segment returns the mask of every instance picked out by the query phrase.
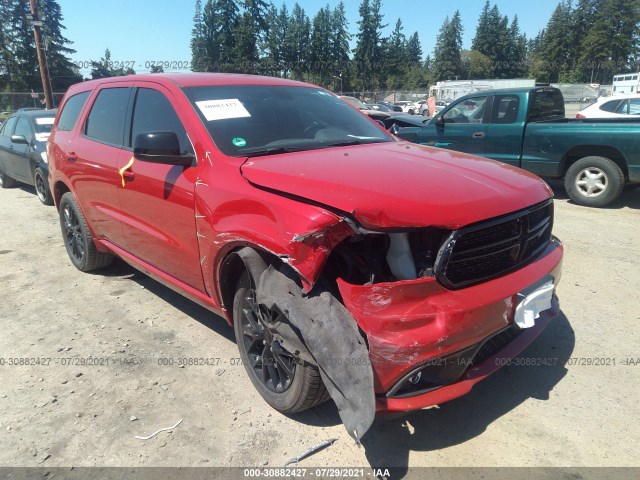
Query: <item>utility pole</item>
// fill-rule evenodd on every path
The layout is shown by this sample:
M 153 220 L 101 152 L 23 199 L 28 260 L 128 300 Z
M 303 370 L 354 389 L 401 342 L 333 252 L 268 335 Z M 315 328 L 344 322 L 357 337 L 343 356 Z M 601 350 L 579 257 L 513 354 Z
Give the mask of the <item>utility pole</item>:
M 53 107 L 53 98 L 48 68 L 46 58 L 46 54 L 43 46 L 41 28 L 43 21 L 39 16 L 37 2 L 37 0 L 29 0 L 31 14 L 27 16 L 33 27 L 40 73 L 45 98 L 46 108 L 51 110 Z

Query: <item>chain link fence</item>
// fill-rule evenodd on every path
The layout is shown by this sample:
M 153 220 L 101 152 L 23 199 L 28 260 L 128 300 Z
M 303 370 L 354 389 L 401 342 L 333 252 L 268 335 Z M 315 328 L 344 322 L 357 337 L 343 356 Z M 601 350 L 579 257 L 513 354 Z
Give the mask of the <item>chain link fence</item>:
M 4 121 L 4 119 L 20 108 L 45 108 L 45 103 L 44 94 L 41 92 L 0 92 L 0 121 Z M 65 92 L 55 92 L 53 95 L 54 108 L 59 104 Z
M 375 103 L 381 101 L 393 102 L 400 101 L 412 101 L 416 102 L 420 100 L 425 100 L 428 96 L 428 90 L 413 91 L 399 90 L 387 90 L 385 91 L 376 91 L 364 92 L 360 91 L 356 92 L 342 92 L 338 93 L 341 95 L 351 96 L 359 99 L 365 103 Z

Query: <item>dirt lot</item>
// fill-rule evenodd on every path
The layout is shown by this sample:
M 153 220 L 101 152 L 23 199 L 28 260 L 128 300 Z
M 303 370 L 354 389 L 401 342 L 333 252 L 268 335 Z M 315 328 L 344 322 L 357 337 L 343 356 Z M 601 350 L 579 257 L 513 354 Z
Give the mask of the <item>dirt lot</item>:
M 640 309 L 636 306 L 640 290 L 640 188 L 628 190 L 612 208 L 596 210 L 572 205 L 560 187 L 556 186 L 556 233 L 566 244 L 565 270 L 559 290 L 563 312 L 521 356 L 522 365 L 511 365 L 478 385 L 470 394 L 434 409 L 415 412 L 405 417 L 376 421 L 359 449 L 344 431 L 333 403 L 288 419 L 262 402 L 239 363 L 232 331 L 223 320 L 120 263 L 100 274 L 83 274 L 72 267 L 63 246 L 55 209 L 41 206 L 30 187 L 0 190 L 0 466 L 283 466 L 287 460 L 322 440 L 338 438 L 332 446 L 301 462 L 300 466 L 418 467 L 481 466 L 639 466 L 638 443 L 640 428 Z M 181 421 L 180 425 L 147 441 L 136 439 Z M 184 359 L 211 359 L 208 366 L 179 365 Z M 546 366 L 526 366 L 527 360 L 548 359 Z M 19 366 L 23 358 L 40 364 Z

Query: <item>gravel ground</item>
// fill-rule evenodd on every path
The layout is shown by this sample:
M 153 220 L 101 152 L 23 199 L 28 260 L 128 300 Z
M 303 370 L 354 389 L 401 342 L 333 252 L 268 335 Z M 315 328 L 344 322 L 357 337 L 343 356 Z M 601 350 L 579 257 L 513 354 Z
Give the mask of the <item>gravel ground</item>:
M 557 197 L 555 234 L 565 242 L 564 274 L 558 291 L 563 312 L 513 364 L 476 386 L 469 395 L 432 409 L 376 421 L 360 448 L 346 435 L 332 402 L 289 419 L 271 409 L 258 397 L 239 362 L 231 328 L 222 320 L 120 262 L 101 274 L 82 274 L 70 264 L 63 245 L 55 209 L 42 206 L 28 186 L 0 191 L 0 466 L 66 467 L 95 466 L 277 466 L 322 440 L 336 438 L 335 444 L 299 463 L 301 467 L 345 466 L 399 468 L 401 473 L 408 467 L 496 467 L 515 466 L 564 467 L 639 466 L 640 398 L 640 312 L 635 303 L 640 290 L 640 262 L 637 245 L 640 238 L 640 188 L 630 189 L 609 209 L 590 209 L 571 204 L 560 186 L 554 185 Z M 149 440 L 135 439 L 182 420 L 178 426 Z M 179 365 L 184 359 L 208 359 L 209 365 Z M 530 366 L 537 359 L 548 359 L 547 365 Z

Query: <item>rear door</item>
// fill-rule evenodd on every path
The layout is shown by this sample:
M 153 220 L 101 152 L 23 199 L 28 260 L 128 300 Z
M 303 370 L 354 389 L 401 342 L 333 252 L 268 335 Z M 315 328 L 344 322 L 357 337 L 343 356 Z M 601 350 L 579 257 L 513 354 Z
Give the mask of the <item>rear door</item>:
M 489 158 L 497 160 L 516 166 L 520 166 L 520 161 L 524 128 L 526 117 L 526 112 L 524 108 L 521 108 L 522 103 L 520 94 L 508 94 L 496 95 L 493 100 L 491 115 L 487 127 L 487 140 L 485 150 L 485 156 Z
M 94 234 L 98 238 L 107 240 L 119 246 L 125 245 L 121 224 L 121 216 L 117 188 L 120 178 L 117 168 L 119 159 L 127 157 L 130 153 L 124 149 L 125 135 L 125 125 L 128 120 L 129 107 L 133 90 L 130 82 L 105 84 L 97 88 L 89 100 L 90 108 L 84 114 L 79 132 L 71 137 L 70 141 L 66 144 L 65 159 L 67 175 L 73 187 L 74 192 Z
M 118 187 L 122 215 L 122 226 L 126 239 L 126 249 L 138 258 L 186 284 L 203 292 L 204 286 L 201 272 L 198 239 L 196 230 L 194 190 L 197 179 L 197 167 L 186 167 L 145 162 L 135 159 L 133 164 L 123 171 L 125 183 L 120 182 Z M 177 133 L 182 153 L 194 154 L 192 145 L 170 91 L 156 84 L 137 81 L 133 99 L 134 103 L 130 130 L 126 136 L 127 148 L 126 155 L 120 157 L 118 169 L 126 168 L 133 156 L 133 144 L 137 135 L 150 132 L 171 131 Z
M 434 120 L 427 128 L 421 130 L 418 134 L 417 142 L 431 146 L 450 149 L 462 152 L 478 155 L 484 155 L 487 131 L 487 123 L 489 115 L 489 104 L 487 96 L 478 96 L 459 101 L 451 105 L 442 115 L 445 124 L 436 125 Z

